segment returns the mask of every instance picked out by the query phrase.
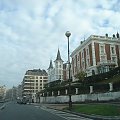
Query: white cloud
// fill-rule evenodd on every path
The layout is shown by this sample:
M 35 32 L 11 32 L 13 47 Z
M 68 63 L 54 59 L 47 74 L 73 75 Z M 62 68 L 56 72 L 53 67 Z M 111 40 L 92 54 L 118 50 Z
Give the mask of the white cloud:
M 39 0 L 6 0 L 4 1 L 0 0 L 0 64 L 0 68 L 3 70 L 0 74 L 0 84 L 5 84 L 10 87 L 15 84 L 15 85 L 21 82 L 23 77 L 26 70 L 36 68 L 47 69 L 49 64 L 49 60 L 51 59 L 55 60 L 57 52 L 58 46 L 60 50 L 62 58 L 66 63 L 67 59 L 67 39 L 65 33 L 68 29 L 72 34 L 70 38 L 70 52 L 77 47 L 81 40 L 88 37 L 92 34 L 96 34 L 103 35 L 107 33 L 111 35 L 120 29 L 119 18 L 120 20 L 120 14 L 119 1 L 115 0 L 89 0 L 91 1 L 85 0 L 47 0 L 43 1 Z

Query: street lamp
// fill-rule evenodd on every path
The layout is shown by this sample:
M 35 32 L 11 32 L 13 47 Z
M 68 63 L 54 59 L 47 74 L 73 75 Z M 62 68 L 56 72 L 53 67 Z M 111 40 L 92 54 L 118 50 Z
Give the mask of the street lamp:
M 69 110 L 71 110 L 72 106 L 71 93 L 71 86 L 70 73 L 70 61 L 69 48 L 69 38 L 71 34 L 68 30 L 65 34 L 68 39 L 68 64 L 69 74 L 68 78 L 69 84 Z

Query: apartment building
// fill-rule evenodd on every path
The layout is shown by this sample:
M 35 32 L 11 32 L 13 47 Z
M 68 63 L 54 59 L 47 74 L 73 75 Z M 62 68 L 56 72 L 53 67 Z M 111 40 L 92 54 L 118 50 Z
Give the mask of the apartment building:
M 44 85 L 48 82 L 48 75 L 46 71 L 44 70 L 36 69 L 32 69 L 34 70 L 30 70 L 26 71 L 25 75 L 23 79 L 23 83 L 21 84 L 23 84 L 23 88 L 22 95 L 28 97 L 26 98 L 30 98 L 31 96 L 31 100 L 35 102 L 36 102 L 36 93 L 39 92 L 44 89 Z
M 75 80 L 74 75 L 81 71 L 85 71 L 87 74 L 87 76 L 92 76 L 90 75 L 96 74 L 103 73 L 115 68 L 115 67 L 119 66 L 120 60 L 120 42 L 119 33 L 118 33 L 115 35 L 114 33 L 112 37 L 109 37 L 107 33 L 105 36 L 93 35 L 92 35 L 85 40 L 80 42 L 82 43 L 73 51 L 71 55 L 72 61 L 72 75 L 74 80 Z

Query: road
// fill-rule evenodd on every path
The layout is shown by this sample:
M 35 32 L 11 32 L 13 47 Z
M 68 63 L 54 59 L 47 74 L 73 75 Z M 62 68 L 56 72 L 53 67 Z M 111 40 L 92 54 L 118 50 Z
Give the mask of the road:
M 5 103 L 0 103 L 0 108 L 3 104 Z
M 0 110 L 0 120 L 67 120 L 65 119 L 70 120 L 91 120 L 86 118 L 85 118 L 75 115 L 59 111 L 53 110 L 54 109 L 49 109 L 45 107 L 41 107 L 33 105 L 21 105 L 14 102 L 11 102 L 6 104 L 4 109 Z

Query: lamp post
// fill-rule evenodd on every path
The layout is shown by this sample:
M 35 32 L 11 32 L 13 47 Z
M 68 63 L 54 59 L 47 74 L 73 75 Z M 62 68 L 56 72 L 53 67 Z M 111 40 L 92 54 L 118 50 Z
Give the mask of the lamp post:
M 70 61 L 69 48 L 69 38 L 71 34 L 68 30 L 65 34 L 68 39 L 68 64 L 69 74 L 68 78 L 69 84 L 69 110 L 71 110 L 72 106 L 71 93 L 71 86 L 70 73 Z

